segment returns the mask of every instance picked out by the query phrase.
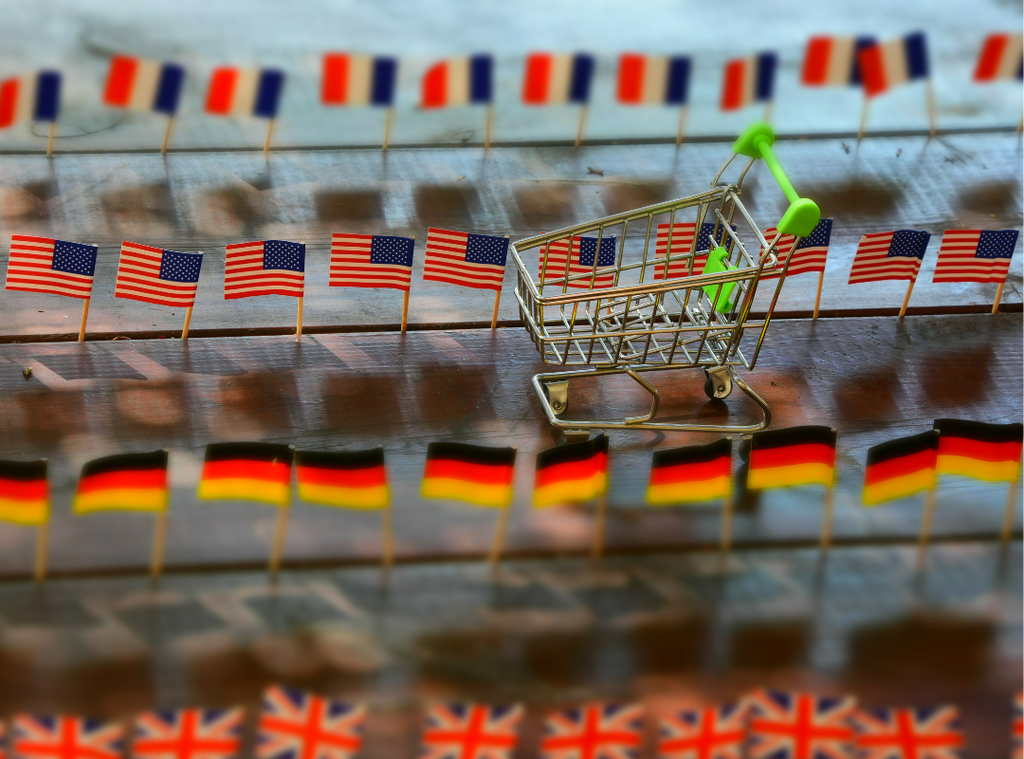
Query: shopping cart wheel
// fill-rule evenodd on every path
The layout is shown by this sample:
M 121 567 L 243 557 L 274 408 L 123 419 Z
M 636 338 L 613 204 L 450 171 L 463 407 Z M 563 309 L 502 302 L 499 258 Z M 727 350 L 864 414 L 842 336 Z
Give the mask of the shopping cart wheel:
M 722 400 L 726 398 L 731 394 L 732 388 L 732 380 L 729 371 L 727 367 L 722 366 L 709 369 L 705 368 L 705 375 L 704 392 L 709 399 L 717 399 Z
M 547 399 L 551 409 L 555 416 L 562 416 L 566 411 L 568 407 L 568 380 L 544 383 L 543 385 Z

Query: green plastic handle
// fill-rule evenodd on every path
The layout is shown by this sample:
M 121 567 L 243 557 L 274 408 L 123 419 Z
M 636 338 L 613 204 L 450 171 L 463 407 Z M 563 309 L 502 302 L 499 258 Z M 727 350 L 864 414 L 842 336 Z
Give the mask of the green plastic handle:
M 726 313 L 732 310 L 733 306 L 729 299 L 736 285 L 736 282 L 730 282 L 720 285 L 710 285 L 702 288 L 711 302 L 715 303 L 718 289 L 722 287 L 722 293 L 714 310 L 722 313 Z M 702 274 L 716 273 L 737 268 L 728 261 L 728 250 L 720 246 L 709 252 Z
M 812 200 L 800 197 L 794 188 L 771 150 L 775 139 L 774 130 L 765 122 L 755 122 L 748 127 L 733 144 L 733 153 L 756 159 L 763 159 L 790 203 L 789 207 L 776 227 L 780 233 L 796 235 L 800 237 L 808 237 L 820 221 L 820 210 Z

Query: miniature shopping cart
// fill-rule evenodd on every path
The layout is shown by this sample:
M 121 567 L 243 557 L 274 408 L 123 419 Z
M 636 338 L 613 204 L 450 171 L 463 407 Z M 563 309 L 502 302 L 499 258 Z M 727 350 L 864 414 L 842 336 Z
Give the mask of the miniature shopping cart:
M 776 249 L 783 234 L 796 236 L 789 250 L 814 229 L 821 214 L 812 200 L 799 197 L 771 152 L 775 134 L 766 123 L 752 124 L 733 145 L 733 155 L 724 163 L 706 192 L 630 211 L 516 242 L 510 249 L 519 274 L 515 292 L 523 322 L 545 364 L 576 368 L 535 375 L 532 380 L 550 422 L 570 437 L 589 435 L 589 429 L 641 429 L 746 433 L 764 429 L 770 422 L 770 408 L 736 373 L 737 366 L 753 370 L 786 275 L 788 256 L 781 263 Z M 712 399 L 726 399 L 736 385 L 760 408 L 761 420 L 750 424 L 669 423 L 655 420 L 661 394 L 646 378 L 647 373 L 675 369 L 703 369 L 705 394 Z M 642 416 L 605 420 L 567 418 L 571 380 L 617 374 L 627 374 L 651 395 L 650 411 Z M 740 199 L 743 179 L 758 157 L 765 161 L 790 203 L 771 240 L 766 240 Z M 761 277 L 779 275 L 763 318 L 749 318 Z M 750 158 L 732 184 L 722 177 L 738 155 Z

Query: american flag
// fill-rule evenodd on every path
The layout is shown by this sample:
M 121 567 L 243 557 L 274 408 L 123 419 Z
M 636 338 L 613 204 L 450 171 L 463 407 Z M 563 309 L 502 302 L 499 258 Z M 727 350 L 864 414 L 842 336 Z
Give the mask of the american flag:
M 855 742 L 858 759 L 962 759 L 964 742 L 959 723 L 959 712 L 955 707 L 944 706 L 935 708 L 887 709 L 862 711 L 854 715 Z
M 115 297 L 174 307 L 190 307 L 194 303 L 203 257 L 203 253 L 184 253 L 156 248 L 131 242 L 123 241 L 116 279 Z
M 592 704 L 557 712 L 548 717 L 544 737 L 541 744 L 541 759 L 637 759 L 641 745 L 642 710 L 640 706 L 616 704 Z
M 94 246 L 46 238 L 12 234 L 6 285 L 6 289 L 11 290 L 49 293 L 85 299 L 90 299 L 98 248 Z
M 681 711 L 662 720 L 657 755 L 658 759 L 741 759 L 746 732 L 747 709 L 744 703 Z
M 1012 726 L 1013 759 L 1024 759 L 1024 692 L 1018 692 L 1014 698 L 1014 718 Z
M 13 751 L 15 759 L 58 759 L 87 757 L 91 759 L 121 759 L 123 731 L 119 725 L 82 718 L 66 716 L 46 716 L 20 715 L 15 717 L 13 724 Z
M 522 706 L 488 706 L 468 703 L 464 704 L 438 704 L 430 707 L 427 714 L 427 725 L 424 733 L 422 750 L 418 759 L 511 759 L 516 746 L 518 728 L 523 712 Z
M 707 259 L 709 248 L 717 246 L 724 236 L 724 230 L 720 226 L 718 234 L 714 236 L 715 222 L 703 222 L 694 252 L 692 272 L 688 264 L 690 251 L 695 232 L 696 224 L 692 222 L 673 224 L 659 224 L 657 228 L 655 251 L 655 259 L 664 259 L 668 250 L 669 232 L 671 227 L 671 259 L 668 264 L 668 279 L 701 274 Z M 654 265 L 654 280 L 665 279 L 665 263 Z
M 340 702 L 277 686 L 272 686 L 264 692 L 263 709 L 260 720 L 257 753 L 258 759 L 353 759 L 359 752 L 362 741 L 362 728 L 366 714 L 364 706 Z
M 749 697 L 750 717 L 748 728 L 747 759 L 852 759 L 853 735 L 851 721 L 857 703 L 853 697 L 831 698 L 799 693 L 781 693 L 759 689 Z
M 1000 283 L 1005 282 L 1018 235 L 1018 230 L 987 231 L 979 230 L 946 230 L 943 235 L 932 282 L 961 282 Z
M 569 256 L 569 238 L 552 241 L 548 246 L 539 247 L 538 281 L 545 285 L 561 288 L 566 278 L 567 254 L 568 256 L 568 276 L 586 275 L 582 278 L 568 281 L 568 288 L 583 289 L 591 289 L 591 278 L 594 272 L 595 256 L 597 260 L 597 275 L 594 279 L 593 288 L 611 287 L 614 282 L 614 271 L 602 273 L 608 267 L 614 267 L 616 252 L 616 238 L 612 236 L 600 238 L 600 253 L 598 253 L 598 238 L 572 236 L 572 252 Z M 547 256 L 546 270 L 544 265 L 545 252 Z
M 423 279 L 483 289 L 501 290 L 508 247 L 508 238 L 430 228 L 428 232 Z
M 858 245 L 848 284 L 889 280 L 916 280 L 930 237 L 928 232 L 908 230 L 890 232 L 865 234 Z
M 236 708 L 227 710 L 189 709 L 161 712 L 150 712 L 139 715 L 136 719 L 132 753 L 133 759 L 230 759 L 239 753 L 243 710 Z
M 331 287 L 351 286 L 356 287 L 388 288 L 410 290 L 413 256 L 414 240 L 410 237 L 334 233 L 332 240 L 329 283 Z
M 231 299 L 263 295 L 277 294 L 303 298 L 304 283 L 305 244 L 275 240 L 268 240 L 236 244 L 226 246 L 225 283 L 225 299 Z
M 824 272 L 831 234 L 833 221 L 831 218 L 821 220 L 808 237 L 803 238 L 797 243 L 795 252 L 792 251 L 795 236 L 783 234 L 777 246 L 778 266 L 772 270 L 765 270 L 762 279 L 771 279 L 780 277 L 785 262 L 788 256 L 790 261 L 787 277 L 810 272 Z M 764 231 L 764 238 L 770 243 L 778 233 L 776 227 L 770 227 Z

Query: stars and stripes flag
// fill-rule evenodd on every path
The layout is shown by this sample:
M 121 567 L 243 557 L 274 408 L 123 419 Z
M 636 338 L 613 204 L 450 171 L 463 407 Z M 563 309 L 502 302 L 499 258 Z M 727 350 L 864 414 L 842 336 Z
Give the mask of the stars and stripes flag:
M 541 759 L 637 759 L 641 747 L 642 709 L 639 705 L 607 704 L 589 704 L 579 707 L 557 712 L 548 717 L 541 745 Z
M 988 36 L 982 47 L 974 74 L 975 81 L 982 82 L 988 82 L 1003 79 L 1024 79 L 1024 35 L 1016 34 L 997 33 Z
M 493 706 L 465 703 L 461 704 L 437 704 L 430 706 L 427 712 L 427 723 L 423 736 L 419 759 L 511 759 L 517 743 L 519 723 L 524 709 L 519 705 Z
M 964 742 L 959 723 L 959 711 L 951 705 L 934 708 L 886 709 L 860 711 L 854 715 L 855 744 L 858 759 L 962 759 Z
M 231 299 L 263 295 L 276 294 L 303 298 L 304 282 L 305 244 L 276 240 L 268 240 L 235 244 L 226 246 L 225 281 L 225 299 Z
M 321 98 L 325 105 L 347 106 L 366 105 L 391 107 L 394 102 L 398 65 L 397 58 L 382 56 L 372 56 L 343 53 L 329 53 L 324 56 Z
M 6 283 L 6 290 L 37 292 L 62 295 L 84 299 L 91 299 L 91 294 L 98 248 L 94 246 L 54 239 L 22 235 L 12 235 Z
M 62 716 L 17 715 L 13 722 L 12 748 L 15 759 L 58 759 L 87 757 L 91 759 L 120 759 L 122 752 L 123 729 L 118 725 L 80 717 Z
M 664 259 L 670 250 L 668 266 L 668 279 L 701 274 L 706 263 L 709 249 L 719 245 L 724 235 L 724 229 L 719 227 L 717 236 L 714 232 L 716 226 L 714 222 L 704 222 L 694 250 L 692 271 L 689 264 L 689 256 L 697 224 L 690 222 L 672 224 L 658 224 L 656 238 L 655 259 Z M 654 265 L 654 280 L 665 279 L 665 264 L 661 262 Z M 668 247 L 671 230 L 671 249 Z
M 0 82 L 0 129 L 28 121 L 36 121 L 57 122 L 60 100 L 62 75 L 55 71 L 42 71 L 34 74 L 10 78 Z
M 755 102 L 771 102 L 773 98 L 775 71 L 777 67 L 777 54 L 773 52 L 765 52 L 747 58 L 731 60 L 727 63 L 724 71 L 721 110 L 728 111 L 741 109 Z
M 413 258 L 414 240 L 409 237 L 377 235 L 335 233 L 332 237 L 329 283 L 330 287 L 361 287 L 398 289 L 406 291 L 410 290 Z
M 1000 283 L 1005 281 L 1016 245 L 1018 230 L 989 231 L 985 230 L 946 230 L 943 235 L 932 282 L 961 282 Z
M 897 86 L 908 82 L 929 77 L 929 67 L 925 34 L 921 32 L 915 32 L 902 37 L 863 47 L 858 53 L 864 90 L 867 97 L 874 97 L 880 95 Z
M 526 59 L 522 99 L 524 103 L 532 105 L 544 105 L 574 103 L 584 105 L 589 102 L 592 82 L 596 64 L 594 56 L 586 53 L 565 54 L 545 53 L 531 53 Z
M 691 67 L 691 59 L 687 56 L 665 56 L 625 53 L 620 56 L 617 89 L 617 98 L 620 103 L 632 105 L 685 105 L 688 101 Z
M 189 709 L 143 713 L 136 718 L 132 754 L 133 759 L 231 759 L 238 754 L 241 740 L 241 729 L 244 713 L 241 708 L 227 710 Z
M 560 290 L 564 284 L 569 288 L 580 289 L 605 288 L 613 286 L 615 276 L 614 269 L 616 253 L 616 238 L 612 236 L 600 238 L 600 252 L 598 252 L 598 238 L 572 236 L 571 252 L 568 238 L 559 239 L 539 248 L 538 280 L 542 286 L 553 286 Z M 595 258 L 597 266 L 595 270 Z
M 657 759 L 742 759 L 742 751 L 746 733 L 747 710 L 744 703 L 679 711 L 661 720 Z
M 150 111 L 174 116 L 178 106 L 185 77 L 185 69 L 181 65 L 141 59 L 120 54 L 112 59 L 103 98 L 104 104 L 116 107 Z
M 260 720 L 256 755 L 261 759 L 354 759 L 360 751 L 366 711 L 364 706 L 336 701 L 278 686 L 272 686 L 265 691 Z
M 802 71 L 802 83 L 806 86 L 861 86 L 862 80 L 859 59 L 859 51 L 876 43 L 871 37 L 817 36 L 809 39 Z
M 493 57 L 488 54 L 479 54 L 468 57 L 455 58 L 437 63 L 426 72 L 422 81 L 421 104 L 422 108 L 437 108 L 450 106 L 491 103 L 493 94 Z
M 747 759 L 852 759 L 853 734 L 851 721 L 856 705 L 854 697 L 832 698 L 800 693 L 784 693 L 759 689 L 748 697 L 749 712 Z
M 276 118 L 283 89 L 285 76 L 283 71 L 272 69 L 243 69 L 235 67 L 222 67 L 213 71 L 205 105 L 206 112 L 216 115 L 229 116 L 252 116 L 272 119 Z
M 782 235 L 777 246 L 777 255 L 780 263 L 772 270 L 765 269 L 761 279 L 771 279 L 780 277 L 787 258 L 789 259 L 789 267 L 787 271 L 787 277 L 810 272 L 824 272 L 830 241 L 833 219 L 821 219 L 809 236 L 800 239 L 793 251 L 794 235 Z M 770 243 L 778 234 L 776 227 L 770 227 L 764 231 L 764 238 Z
M 501 290 L 509 242 L 507 237 L 488 236 L 433 228 L 429 228 L 427 239 L 423 279 L 482 289 Z
M 930 237 L 929 232 L 908 230 L 865 234 L 861 239 L 856 252 L 848 284 L 889 280 L 916 280 Z
M 116 278 L 115 297 L 174 307 L 188 307 L 194 304 L 203 257 L 203 253 L 185 253 L 166 250 L 123 240 Z
M 1013 759 L 1024 759 L 1024 692 L 1018 692 L 1014 698 L 1014 717 L 1012 725 L 1012 743 L 1013 751 L 1012 755 Z

